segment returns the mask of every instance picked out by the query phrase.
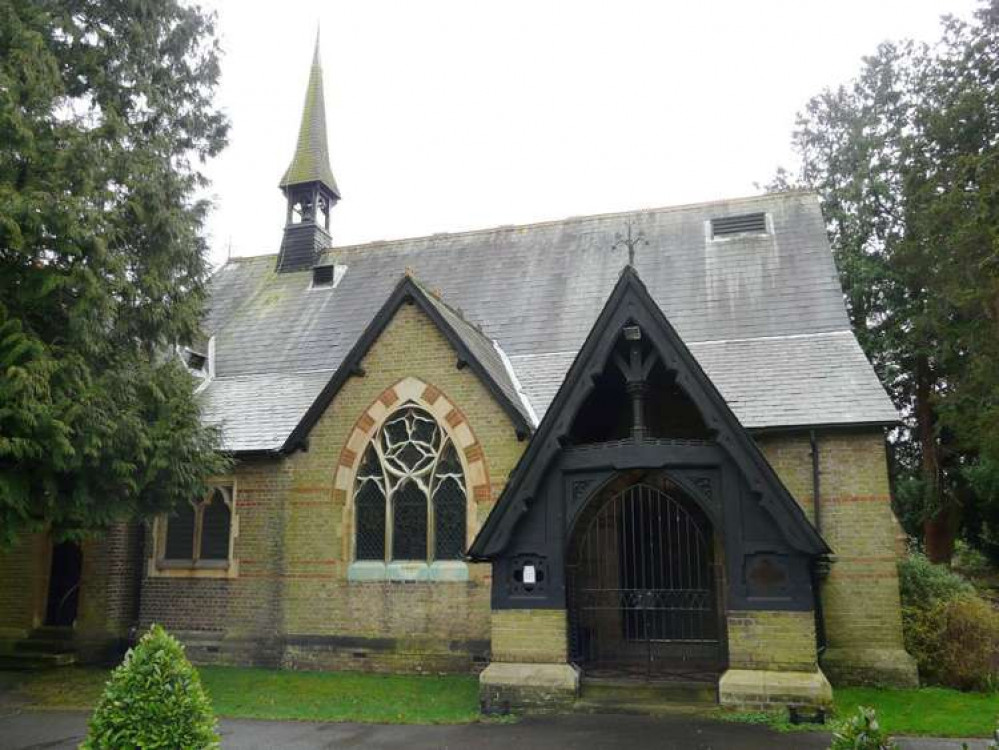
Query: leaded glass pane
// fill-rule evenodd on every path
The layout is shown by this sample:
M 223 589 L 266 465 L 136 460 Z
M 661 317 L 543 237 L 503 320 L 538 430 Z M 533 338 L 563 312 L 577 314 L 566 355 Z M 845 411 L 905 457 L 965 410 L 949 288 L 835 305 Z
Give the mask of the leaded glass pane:
M 385 556 L 386 507 L 384 494 L 376 481 L 370 479 L 362 483 L 355 496 L 356 560 L 384 560 Z
M 437 473 L 438 477 L 445 475 L 462 477 L 463 473 L 462 468 L 455 449 L 453 443 L 449 442 L 448 443 L 441 455 L 437 469 Z
M 466 501 L 465 494 L 458 480 L 452 477 L 448 477 L 438 485 L 434 495 L 435 531 L 435 560 L 452 560 L 461 559 L 464 551 L 466 524 Z
M 428 560 L 432 552 L 433 559 L 461 559 L 466 539 L 466 504 L 465 479 L 458 453 L 436 420 L 427 411 L 410 404 L 390 416 L 363 455 L 356 479 L 356 560 L 385 560 L 386 542 L 386 508 L 392 503 L 391 560 Z M 428 529 L 432 513 L 434 529 Z
M 393 494 L 393 552 L 392 556 L 394 560 L 427 560 L 428 501 L 425 492 L 412 480 L 408 480 L 397 488 Z
M 202 525 L 200 558 L 206 560 L 227 560 L 229 556 L 229 549 L 231 518 L 230 508 L 226 504 L 224 494 L 219 488 L 213 492 L 211 502 L 204 507 L 202 518 Z
M 362 481 L 370 477 L 382 477 L 383 473 L 379 459 L 373 445 L 369 445 L 362 458 L 362 461 L 357 473 L 358 481 Z
M 173 515 L 168 518 L 167 523 L 166 540 L 164 554 L 164 558 L 170 560 L 192 560 L 194 548 L 195 516 L 195 509 L 189 502 L 182 502 L 177 507 Z

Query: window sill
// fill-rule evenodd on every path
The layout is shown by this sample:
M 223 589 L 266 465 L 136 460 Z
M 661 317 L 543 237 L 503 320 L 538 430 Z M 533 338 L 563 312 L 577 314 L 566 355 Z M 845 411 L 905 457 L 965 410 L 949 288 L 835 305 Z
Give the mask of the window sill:
M 348 581 L 357 583 L 386 581 L 465 582 L 469 580 L 468 565 L 463 561 L 436 561 L 430 564 L 419 562 L 401 562 L 355 561 L 349 566 L 347 575 Z
M 206 560 L 202 561 L 166 560 L 159 560 L 151 558 L 148 560 L 147 573 L 148 577 L 189 578 L 235 578 L 238 574 L 238 560 Z

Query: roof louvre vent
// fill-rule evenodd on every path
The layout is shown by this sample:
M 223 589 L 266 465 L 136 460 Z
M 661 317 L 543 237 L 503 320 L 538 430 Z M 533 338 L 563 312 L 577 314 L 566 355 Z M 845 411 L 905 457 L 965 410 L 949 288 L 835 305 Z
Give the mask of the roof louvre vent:
M 336 288 L 344 276 L 347 270 L 347 266 L 343 264 L 328 262 L 322 265 L 317 265 L 312 268 L 312 279 L 311 288 L 316 289 L 329 289 Z
M 711 225 L 712 239 L 743 234 L 763 234 L 767 233 L 766 213 L 761 212 L 747 214 L 733 215 L 711 219 Z
M 334 266 L 328 265 L 330 266 L 320 266 L 313 268 L 313 277 L 312 282 L 315 287 L 332 285 L 334 278 Z

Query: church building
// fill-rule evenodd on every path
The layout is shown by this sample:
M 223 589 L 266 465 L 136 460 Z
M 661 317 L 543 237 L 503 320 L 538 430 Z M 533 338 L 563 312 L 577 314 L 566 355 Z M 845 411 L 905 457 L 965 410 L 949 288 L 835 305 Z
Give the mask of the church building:
M 36 535 L 0 558 L 0 662 L 33 659 L 55 664 L 101 657 L 156 622 L 182 639 L 193 662 L 301 669 L 478 674 L 484 711 L 563 708 L 609 684 L 675 685 L 678 695 L 731 705 L 827 704 L 837 684 L 915 685 L 918 675 L 902 641 L 897 565 L 902 536 L 891 507 L 885 432 L 900 419 L 851 330 L 818 199 L 812 193 L 785 193 L 349 246 L 336 245 L 336 205 L 341 198 L 328 155 L 322 75 L 317 46 L 294 157 L 279 183 L 287 205 L 283 238 L 276 254 L 232 259 L 214 275 L 202 342 L 178 352 L 196 379 L 205 421 L 220 425 L 235 468 L 168 518 L 122 525 L 80 546 Z

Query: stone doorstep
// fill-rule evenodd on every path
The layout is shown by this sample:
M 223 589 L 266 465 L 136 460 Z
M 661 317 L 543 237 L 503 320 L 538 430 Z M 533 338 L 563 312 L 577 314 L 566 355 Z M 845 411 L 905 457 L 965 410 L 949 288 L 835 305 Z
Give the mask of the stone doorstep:
M 831 705 L 833 698 L 831 685 L 821 670 L 817 669 L 813 672 L 730 669 L 724 673 L 719 681 L 719 701 L 721 705 L 757 709 L 783 705 L 792 705 L 815 707 Z
M 580 676 L 578 670 L 570 664 L 520 663 L 510 663 L 492 662 L 479 675 L 480 687 L 531 688 L 570 692 L 575 696 L 579 690 Z

